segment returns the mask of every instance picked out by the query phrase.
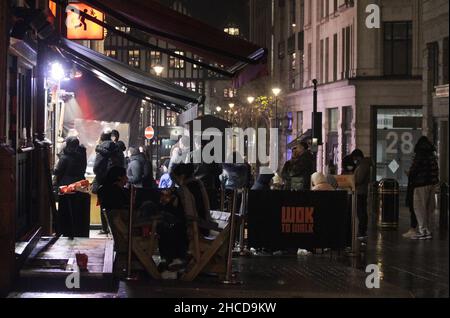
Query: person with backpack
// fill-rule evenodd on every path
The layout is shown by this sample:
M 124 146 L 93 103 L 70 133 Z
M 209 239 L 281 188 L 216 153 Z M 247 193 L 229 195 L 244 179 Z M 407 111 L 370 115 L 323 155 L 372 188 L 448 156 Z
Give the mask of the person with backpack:
M 92 186 L 92 193 L 97 194 L 99 189 L 104 183 L 106 179 L 107 174 L 110 169 L 114 167 L 119 167 L 124 168 L 124 158 L 123 153 L 115 143 L 111 139 L 111 132 L 103 132 L 100 137 L 100 141 L 95 150 L 96 154 L 93 170 L 95 174 L 95 177 Z M 101 213 L 102 230 L 99 234 L 109 234 L 108 228 L 107 221 L 103 214 Z
M 137 188 L 142 188 L 143 186 L 144 175 L 144 171 L 146 163 L 146 159 L 144 154 L 140 152 L 138 148 L 129 147 L 129 161 L 127 169 L 127 177 L 130 184 Z

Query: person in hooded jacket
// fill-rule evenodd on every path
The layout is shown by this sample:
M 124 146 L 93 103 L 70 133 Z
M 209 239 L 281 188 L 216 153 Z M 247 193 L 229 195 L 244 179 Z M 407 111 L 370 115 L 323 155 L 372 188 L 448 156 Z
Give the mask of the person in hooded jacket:
M 435 201 L 434 197 L 439 180 L 439 168 L 436 153 L 436 149 L 426 136 L 422 136 L 418 141 L 414 149 L 415 155 L 408 174 L 412 195 L 413 208 L 416 216 L 418 225 L 417 234 L 412 236 L 411 239 L 416 240 L 427 240 L 432 239 L 431 225 L 432 226 L 431 218 L 435 208 Z
M 93 170 L 96 176 L 93 182 L 92 188 L 92 192 L 95 194 L 100 186 L 102 185 L 106 177 L 108 170 L 116 166 L 120 167 L 124 167 L 124 162 L 125 162 L 122 150 L 111 140 L 111 133 L 101 133 L 99 144 L 95 147 L 96 155 Z
M 54 185 L 58 187 L 71 184 L 77 182 L 81 180 L 85 180 L 85 175 L 87 163 L 86 150 L 84 146 L 80 145 L 78 137 L 68 137 L 66 140 L 66 146 L 59 155 L 59 160 L 55 168 L 54 173 Z
M 125 168 L 127 164 L 124 153 L 126 150 L 126 146 L 124 142 L 120 140 L 120 135 L 119 131 L 115 130 L 112 130 L 111 133 L 111 139 L 116 145 L 119 151 L 117 154 L 118 163 L 119 162 L 122 162 L 123 167 Z M 119 163 L 118 164 L 118 166 L 121 166 Z
M 127 177 L 130 184 L 137 188 L 143 188 L 144 170 L 146 163 L 146 159 L 144 154 L 140 152 L 138 148 L 129 147 L 129 161 L 127 169 Z

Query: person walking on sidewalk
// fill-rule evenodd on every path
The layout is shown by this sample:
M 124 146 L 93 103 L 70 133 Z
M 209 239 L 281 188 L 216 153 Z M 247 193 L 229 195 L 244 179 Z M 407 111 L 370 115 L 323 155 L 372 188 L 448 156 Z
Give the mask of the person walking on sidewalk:
M 422 136 L 418 141 L 414 149 L 415 156 L 408 175 L 413 189 L 413 203 L 414 211 L 416 215 L 418 224 L 418 229 L 417 234 L 412 236 L 411 239 L 418 240 L 426 240 L 432 238 L 432 233 L 430 229 L 431 225 L 430 219 L 435 208 L 434 194 L 439 181 L 439 169 L 436 154 L 435 155 L 436 150 L 433 144 L 429 141 L 427 137 Z

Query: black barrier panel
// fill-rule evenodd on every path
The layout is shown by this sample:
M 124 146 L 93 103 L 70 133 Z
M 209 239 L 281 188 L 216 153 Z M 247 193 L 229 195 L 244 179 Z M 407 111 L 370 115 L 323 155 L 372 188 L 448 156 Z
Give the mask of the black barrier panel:
M 331 248 L 340 249 L 351 245 L 351 198 L 346 191 L 303 191 L 299 192 L 283 191 L 250 191 L 248 203 L 248 232 L 249 246 L 256 248 L 272 248 L 276 249 L 291 248 Z

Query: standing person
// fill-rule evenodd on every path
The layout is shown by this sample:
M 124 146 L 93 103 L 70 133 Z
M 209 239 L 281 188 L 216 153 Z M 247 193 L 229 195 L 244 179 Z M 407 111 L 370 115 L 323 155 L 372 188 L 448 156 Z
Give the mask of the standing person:
M 353 174 L 356 168 L 356 166 L 353 159 L 351 153 L 343 158 L 342 165 L 342 174 L 346 175 Z
M 84 146 L 80 145 L 78 137 L 68 137 L 66 140 L 66 145 L 59 156 L 59 160 L 55 168 L 54 173 L 54 184 L 58 187 L 71 184 L 85 179 L 86 165 L 87 167 L 86 149 Z
M 144 154 L 140 152 L 138 148 L 129 147 L 129 161 L 127 169 L 127 174 L 128 182 L 132 185 L 137 188 L 142 188 L 143 186 L 144 172 L 144 168 L 146 164 L 146 159 Z
M 151 147 L 152 146 L 148 145 L 143 148 L 143 152 L 145 159 L 143 181 L 143 187 L 146 188 L 150 188 L 152 189 L 156 187 L 156 185 L 153 172 L 153 164 Z
M 95 177 L 92 186 L 92 193 L 97 194 L 100 187 L 105 182 L 108 171 L 113 167 L 120 167 L 124 169 L 124 164 L 125 160 L 123 154 L 123 153 L 111 139 L 111 132 L 103 132 L 100 137 L 100 141 L 95 150 L 96 154 L 93 171 L 94 171 Z M 106 219 L 100 210 L 102 226 L 102 230 L 99 234 L 108 234 L 109 232 Z M 103 208 L 100 203 L 101 210 Z M 122 153 L 122 156 L 119 154 Z
M 309 190 L 310 188 L 311 175 L 313 174 L 314 170 L 314 158 L 312 154 L 309 150 L 309 146 L 307 142 L 303 141 L 296 144 L 292 149 L 292 159 L 286 162 L 282 169 L 281 176 L 284 181 L 284 189 L 294 191 L 305 190 Z
M 418 226 L 417 220 L 414 209 L 414 201 L 413 203 L 414 195 L 414 189 L 412 185 L 411 179 L 409 176 L 409 171 L 405 172 L 408 176 L 408 182 L 405 201 L 406 205 L 409 209 L 410 215 L 410 229 L 405 233 L 403 235 L 404 238 L 411 238 L 417 234 L 417 224 Z
M 111 139 L 116 145 L 118 149 L 117 155 L 118 163 L 115 165 L 120 166 L 120 162 L 122 162 L 122 166 L 125 167 L 127 162 L 126 161 L 124 153 L 126 151 L 126 147 L 124 142 L 120 140 L 120 135 L 119 131 L 115 130 L 112 130 L 111 133 Z
M 418 141 L 414 149 L 415 154 L 412 165 L 409 171 L 409 177 L 413 191 L 413 205 L 418 224 L 418 233 L 410 238 L 418 240 L 426 240 L 432 238 L 431 225 L 431 216 L 434 211 L 435 206 L 434 197 L 436 187 L 439 182 L 439 171 L 435 148 L 426 136 L 422 136 Z
M 356 168 L 354 172 L 355 184 L 357 199 L 357 212 L 359 228 L 358 229 L 358 239 L 363 240 L 367 238 L 368 216 L 367 208 L 368 190 L 371 174 L 372 163 L 370 159 L 365 157 L 363 152 L 359 149 L 355 149 L 351 155 Z
M 103 209 L 110 210 L 119 210 L 128 209 L 130 202 L 130 195 L 125 186 L 128 180 L 127 179 L 126 172 L 125 168 L 116 166 L 111 168 L 108 172 L 105 178 L 103 185 L 99 188 L 98 193 L 100 203 Z

